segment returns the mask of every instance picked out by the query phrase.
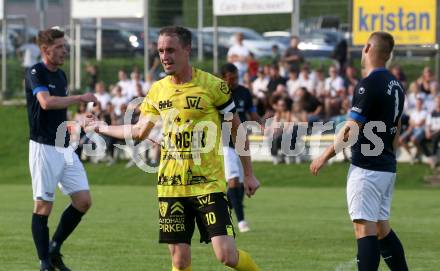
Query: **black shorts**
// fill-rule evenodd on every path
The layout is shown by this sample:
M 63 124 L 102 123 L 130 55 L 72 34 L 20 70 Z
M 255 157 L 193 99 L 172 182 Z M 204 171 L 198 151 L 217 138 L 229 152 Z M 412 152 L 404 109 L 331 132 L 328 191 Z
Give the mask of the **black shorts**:
M 210 243 L 212 237 L 227 235 L 235 237 L 235 234 L 232 222 L 230 209 L 225 193 L 213 193 L 204 195 L 189 197 L 159 197 L 159 222 L 160 226 L 159 243 L 166 243 L 170 244 L 183 243 L 191 244 L 192 235 L 193 235 L 196 222 L 200 233 L 200 242 Z

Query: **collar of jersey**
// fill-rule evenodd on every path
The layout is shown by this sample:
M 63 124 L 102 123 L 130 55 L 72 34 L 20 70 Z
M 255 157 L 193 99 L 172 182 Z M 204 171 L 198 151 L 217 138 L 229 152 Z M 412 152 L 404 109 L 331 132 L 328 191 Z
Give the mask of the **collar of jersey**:
M 49 70 L 44 62 L 45 61 L 40 61 L 40 62 L 47 71 L 52 73 L 56 73 L 58 71 L 58 67 L 57 70 L 53 71 Z
M 192 79 L 189 81 L 185 83 L 181 84 L 176 84 L 171 81 L 171 76 L 167 76 L 167 78 L 166 82 L 169 86 L 177 88 L 181 88 L 190 87 L 194 86 L 196 81 L 197 81 L 198 72 L 196 68 L 192 67 Z
M 374 73 L 379 72 L 387 71 L 387 69 L 383 67 L 379 67 L 381 68 L 376 68 L 371 72 L 370 73 L 368 76 L 370 76 Z

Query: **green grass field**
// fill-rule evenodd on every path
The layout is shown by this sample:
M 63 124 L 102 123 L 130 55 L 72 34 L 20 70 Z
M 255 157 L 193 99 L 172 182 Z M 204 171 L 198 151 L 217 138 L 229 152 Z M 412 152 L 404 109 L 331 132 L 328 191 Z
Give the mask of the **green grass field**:
M 324 169 L 318 178 L 308 174 L 308 164 L 274 166 L 269 163 L 254 163 L 256 174 L 262 183 L 262 187 L 254 198 L 246 200 L 246 215 L 252 228 L 251 232 L 237 235 L 237 241 L 240 247 L 250 252 L 264 271 L 298 270 L 356 270 L 354 259 L 356 245 L 346 209 L 344 184 L 348 164 L 334 164 Z M 157 244 L 158 229 L 154 174 L 147 174 L 136 168 L 125 169 L 122 162 L 109 168 L 104 165 L 85 164 L 90 181 L 94 204 L 75 233 L 67 241 L 63 249 L 67 262 L 75 270 L 93 271 L 98 270 L 145 270 L 154 271 L 171 270 L 166 246 Z M 37 270 L 37 261 L 30 230 L 32 195 L 27 158 L 27 126 L 24 107 L 10 108 L 0 107 L 0 116 L 4 125 L 0 132 L 0 270 L 16 271 Z M 411 270 L 440 270 L 440 235 L 437 231 L 440 227 L 439 189 L 427 187 L 423 184 L 423 177 L 431 172 L 425 166 L 400 164 L 392 212 L 392 224 L 405 246 L 407 257 Z M 228 270 L 217 263 L 209 245 L 198 244 L 198 234 L 193 237 L 193 270 L 209 271 Z M 50 219 L 50 228 L 52 233 L 63 209 L 67 204 L 68 198 L 58 193 L 53 215 Z M 380 270 L 387 270 L 382 262 Z

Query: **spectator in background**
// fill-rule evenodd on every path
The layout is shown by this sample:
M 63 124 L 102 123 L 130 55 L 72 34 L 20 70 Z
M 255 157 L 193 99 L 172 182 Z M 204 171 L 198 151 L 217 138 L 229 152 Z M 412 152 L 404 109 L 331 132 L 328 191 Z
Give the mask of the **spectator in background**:
M 340 108 L 342 103 L 343 98 L 346 96 L 344 85 L 344 80 L 338 75 L 338 71 L 335 65 L 331 65 L 329 68 L 329 77 L 325 81 L 325 114 L 327 119 L 328 119 L 338 114 Z
M 322 119 L 322 115 L 321 117 L 323 107 L 321 103 L 318 99 L 309 92 L 306 88 L 302 87 L 297 92 L 298 97 L 297 98 L 298 107 L 298 111 L 301 112 L 301 121 L 309 123 L 309 124 L 314 122 L 319 121 Z
M 295 93 L 300 87 L 300 82 L 298 78 L 298 71 L 297 71 L 293 69 L 289 71 L 289 78 L 286 84 L 287 86 L 287 91 L 289 95 L 289 97 L 293 100 L 295 100 Z
M 411 158 L 411 162 L 418 160 L 422 150 L 421 147 L 421 143 L 425 137 L 425 124 L 428 113 L 427 111 L 423 109 L 423 99 L 419 97 L 416 101 L 416 107 L 414 111 L 410 115 L 409 122 L 409 126 L 407 130 L 400 136 L 399 142 L 409 154 Z M 408 144 L 411 141 L 417 149 L 415 156 L 412 155 Z
M 111 97 L 106 91 L 104 82 L 100 81 L 101 82 L 97 82 L 95 86 L 95 94 L 94 94 L 97 99 L 99 104 L 100 104 L 100 113 L 102 113 L 106 110 L 109 103 L 111 103 Z
M 401 68 L 402 67 L 398 64 L 395 64 L 390 67 L 390 71 L 397 79 L 402 85 L 404 88 L 406 90 L 408 86 L 407 84 L 407 80 L 406 76 Z
M 127 98 L 122 95 L 122 88 L 118 85 L 116 86 L 115 87 L 115 91 L 116 95 L 111 99 L 111 104 L 112 104 L 114 108 L 114 112 L 116 116 L 120 116 L 122 113 L 122 107 L 126 105 L 128 103 Z
M 146 73 L 145 75 L 145 79 L 144 83 L 142 87 L 143 91 L 143 96 L 146 96 L 155 80 L 154 79 L 154 75 L 153 77 L 152 73 Z
M 248 61 L 250 53 L 250 51 L 244 46 L 243 41 L 244 38 L 243 33 L 239 32 L 235 34 L 235 42 L 233 46 L 229 48 L 229 49 L 227 53 L 227 62 L 234 64 L 237 68 L 239 73 L 239 83 L 243 85 L 243 78 L 248 69 Z
M 157 48 L 157 41 L 156 43 L 155 41 L 150 44 L 149 55 L 149 75 L 150 73 L 154 81 L 158 80 L 160 78 L 161 68 L 161 64 L 158 51 Z
M 317 97 L 320 102 L 323 103 L 325 102 L 325 93 L 326 95 L 325 86 L 325 77 L 324 72 L 322 68 L 318 68 L 315 72 L 316 76 L 315 85 L 315 90 L 313 94 Z
M 272 139 L 271 146 L 271 153 L 273 160 L 273 164 L 278 164 L 284 162 L 284 161 L 288 163 L 291 161 L 284 159 L 286 159 L 285 155 L 281 152 L 283 132 L 284 133 L 292 132 L 293 127 L 291 122 L 295 121 L 291 112 L 291 108 L 292 102 L 289 98 L 285 97 L 276 96 L 273 100 L 272 106 L 274 113 L 273 117 L 270 121 L 270 124 L 266 127 L 265 132 L 266 136 L 269 135 L 268 137 Z M 292 142 L 294 139 L 292 136 Z M 293 146 L 295 145 L 293 142 Z M 273 135 L 273 137 L 270 136 Z
M 294 70 L 299 71 L 300 69 L 301 64 L 304 62 L 304 58 L 302 53 L 299 49 L 298 47 L 299 43 L 299 38 L 296 36 L 292 36 L 290 42 L 290 47 L 286 49 L 286 50 L 283 57 L 283 61 L 287 64 L 288 68 L 288 70 Z
M 440 142 L 440 96 L 436 96 L 434 100 L 435 104 L 435 108 L 428 116 L 426 121 L 425 132 L 425 138 L 432 142 L 432 149 L 431 154 L 429 158 L 429 163 L 431 168 L 434 169 L 436 166 L 438 160 L 437 158 L 438 146 Z M 422 144 L 426 144 L 423 141 Z
M 269 93 L 274 93 L 277 88 L 279 84 L 286 86 L 286 79 L 280 76 L 279 72 L 279 68 L 278 64 L 272 64 L 270 67 L 270 76 L 267 88 Z
M 315 93 L 315 81 L 311 78 L 310 73 L 309 67 L 305 65 L 301 68 L 299 79 L 300 86 L 303 87 L 312 94 Z
M 86 91 L 92 91 L 95 87 L 98 81 L 98 70 L 96 66 L 89 63 L 86 63 L 86 69 L 85 67 L 86 75 Z
M 409 86 L 408 90 L 406 93 L 405 105 L 405 109 L 404 112 L 409 115 L 415 110 L 416 106 L 416 102 L 419 98 L 425 101 L 427 96 L 426 94 L 420 91 L 420 88 L 417 82 L 412 82 Z
M 273 44 L 272 47 L 272 53 L 270 58 L 271 64 L 276 64 L 280 62 L 281 60 L 281 56 L 279 48 L 277 44 Z
M 257 77 L 252 83 L 252 89 L 251 87 L 253 98 L 254 96 L 254 104 L 256 105 L 258 116 L 263 116 L 264 115 L 267 108 L 267 99 L 268 101 L 267 95 L 266 95 L 268 91 L 267 88 L 269 82 L 269 78 L 264 74 L 263 68 L 259 68 L 257 75 Z
M 254 81 L 257 76 L 257 73 L 259 68 L 259 64 L 257 60 L 255 58 L 253 53 L 251 52 L 249 52 L 248 65 L 248 75 L 251 81 Z
M 243 79 L 243 83 L 242 85 L 250 90 L 251 90 L 252 86 L 252 81 L 248 72 L 247 71 L 244 75 Z
M 289 94 L 288 94 L 286 85 L 280 84 L 278 84 L 276 90 L 271 94 L 274 96 L 279 96 L 289 98 Z
M 263 66 L 263 71 L 265 76 L 268 78 L 270 77 L 270 66 L 272 65 L 266 64 Z
M 40 52 L 40 50 L 36 43 L 36 37 L 31 37 L 27 43 L 25 43 L 18 48 L 16 52 L 18 57 L 20 58 L 22 62 L 22 66 L 25 70 L 31 67 L 37 63 L 41 57 Z
M 257 78 L 253 81 L 252 86 L 252 91 L 253 95 L 259 99 L 264 99 L 265 97 L 265 93 L 267 93 L 267 88 L 269 81 L 269 77 L 264 74 L 263 68 L 259 68 L 258 72 L 257 73 Z
M 356 68 L 353 66 L 350 65 L 346 67 L 345 72 L 344 83 L 344 87 L 350 100 L 350 102 L 353 96 L 355 87 L 356 87 L 359 82 L 359 80 L 357 77 L 356 72 Z
M 77 123 L 84 123 L 87 113 L 86 106 L 87 108 L 87 104 L 85 103 L 80 103 L 77 108 L 77 110 L 73 118 L 73 122 L 74 121 Z M 75 150 L 75 151 L 79 158 L 80 157 L 81 157 L 83 145 L 85 141 L 84 136 L 85 136 L 85 132 L 81 129 L 79 142 L 78 146 Z
M 341 39 L 336 45 L 332 53 L 331 58 L 335 60 L 336 67 L 338 74 L 343 75 L 345 74 L 345 66 L 347 59 L 347 53 L 348 45 L 346 40 L 345 39 Z
M 426 66 L 423 70 L 422 74 L 417 81 L 418 86 L 419 84 L 420 91 L 428 95 L 429 94 L 435 89 L 436 90 L 438 86 L 438 82 L 435 80 L 433 72 L 431 68 Z
M 142 90 L 144 83 L 141 79 L 140 73 L 136 70 L 135 70 L 130 74 L 131 80 L 129 86 L 125 93 L 123 91 L 123 95 L 130 101 L 134 98 L 139 97 L 139 86 L 140 84 L 141 92 L 142 94 Z
M 117 85 L 120 86 L 122 91 L 123 95 L 128 92 L 131 83 L 127 76 L 127 74 L 125 70 L 123 69 L 119 69 L 118 74 L 118 80 Z

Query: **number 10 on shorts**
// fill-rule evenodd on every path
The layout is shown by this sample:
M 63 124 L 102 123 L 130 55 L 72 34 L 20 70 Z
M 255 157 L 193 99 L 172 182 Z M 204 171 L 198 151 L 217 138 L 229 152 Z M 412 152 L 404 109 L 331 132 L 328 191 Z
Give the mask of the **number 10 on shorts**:
M 216 223 L 216 217 L 214 212 L 208 212 L 210 213 L 206 213 L 205 215 L 207 223 L 208 226 L 212 225 Z

